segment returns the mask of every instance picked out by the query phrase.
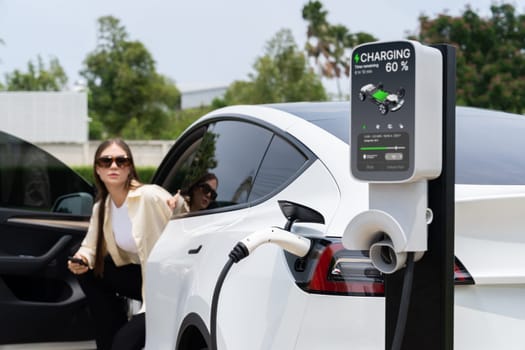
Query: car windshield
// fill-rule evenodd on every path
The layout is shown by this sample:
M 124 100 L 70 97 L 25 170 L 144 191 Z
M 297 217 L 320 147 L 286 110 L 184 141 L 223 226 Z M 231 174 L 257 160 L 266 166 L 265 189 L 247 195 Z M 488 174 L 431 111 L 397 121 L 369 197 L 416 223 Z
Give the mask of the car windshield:
M 522 151 L 525 146 L 525 116 L 495 111 L 466 107 L 457 107 L 456 112 L 456 184 L 510 185 L 525 185 L 525 158 Z M 303 103 L 275 104 L 270 106 L 290 113 L 309 121 L 345 142 L 349 144 L 349 124 L 350 102 L 317 103 L 301 102 Z

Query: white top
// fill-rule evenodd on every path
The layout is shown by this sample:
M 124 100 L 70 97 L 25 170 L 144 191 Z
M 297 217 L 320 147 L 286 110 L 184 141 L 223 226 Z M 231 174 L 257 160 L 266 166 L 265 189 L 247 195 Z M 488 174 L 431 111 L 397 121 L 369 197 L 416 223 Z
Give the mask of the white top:
M 132 225 L 131 220 L 129 216 L 128 210 L 127 199 L 121 207 L 117 207 L 111 199 L 112 226 L 115 238 L 116 243 L 118 247 L 128 252 L 133 253 L 137 253 L 137 247 L 134 239 L 132 233 Z

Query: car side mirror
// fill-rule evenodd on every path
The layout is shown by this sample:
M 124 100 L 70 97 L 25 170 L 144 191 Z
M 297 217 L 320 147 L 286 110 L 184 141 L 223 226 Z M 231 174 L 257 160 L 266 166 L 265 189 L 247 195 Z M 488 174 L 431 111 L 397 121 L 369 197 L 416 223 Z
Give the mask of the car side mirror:
M 91 194 L 84 192 L 80 192 L 76 193 L 73 193 L 61 196 L 57 198 L 52 208 L 52 212 L 73 214 L 74 215 L 87 216 L 91 215 L 93 203 L 93 198 Z

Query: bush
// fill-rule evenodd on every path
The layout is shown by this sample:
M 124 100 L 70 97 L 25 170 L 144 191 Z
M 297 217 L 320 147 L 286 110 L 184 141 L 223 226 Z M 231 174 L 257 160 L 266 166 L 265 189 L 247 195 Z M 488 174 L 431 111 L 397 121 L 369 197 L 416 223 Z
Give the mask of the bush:
M 142 183 L 150 183 L 153 176 L 157 168 L 153 166 L 143 166 L 141 167 L 136 167 L 137 172 Z M 93 175 L 93 170 L 92 166 L 88 165 L 82 166 L 72 166 L 71 168 L 85 179 L 92 184 L 95 183 Z

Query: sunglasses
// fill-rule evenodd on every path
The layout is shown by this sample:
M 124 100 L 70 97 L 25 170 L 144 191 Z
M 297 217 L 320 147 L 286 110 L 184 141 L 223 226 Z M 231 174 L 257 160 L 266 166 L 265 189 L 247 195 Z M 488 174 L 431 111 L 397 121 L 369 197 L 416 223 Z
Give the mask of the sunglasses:
M 98 158 L 96 161 L 96 165 L 102 168 L 110 168 L 114 161 L 118 168 L 122 168 L 125 167 L 130 166 L 131 162 L 130 158 L 126 156 L 115 156 L 117 157 L 109 156 L 105 156 Z
M 203 184 L 199 184 L 198 187 L 201 188 L 202 192 L 206 195 L 210 195 L 211 200 L 215 200 L 217 197 L 217 192 L 207 183 L 201 183 Z

